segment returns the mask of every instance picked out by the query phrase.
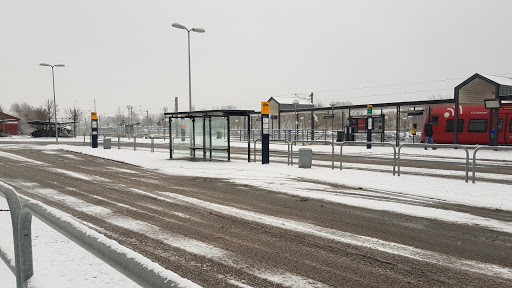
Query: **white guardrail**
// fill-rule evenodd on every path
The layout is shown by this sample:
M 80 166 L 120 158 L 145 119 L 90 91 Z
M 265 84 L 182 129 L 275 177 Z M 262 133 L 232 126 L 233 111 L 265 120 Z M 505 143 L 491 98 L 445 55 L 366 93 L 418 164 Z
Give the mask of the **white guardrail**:
M 27 282 L 34 274 L 33 265 L 31 220 L 33 215 L 61 234 L 80 246 L 142 287 L 160 287 L 164 288 L 177 287 L 201 287 L 188 280 L 170 277 L 171 272 L 158 265 L 147 266 L 150 260 L 141 255 L 98 233 L 68 217 L 62 217 L 63 213 L 38 202 L 31 202 L 21 205 L 17 193 L 12 187 L 0 182 L 0 194 L 6 198 L 10 212 L 12 224 L 12 232 L 14 247 L 14 260 L 4 251 L 0 250 L 0 257 L 15 276 L 17 288 L 27 287 Z

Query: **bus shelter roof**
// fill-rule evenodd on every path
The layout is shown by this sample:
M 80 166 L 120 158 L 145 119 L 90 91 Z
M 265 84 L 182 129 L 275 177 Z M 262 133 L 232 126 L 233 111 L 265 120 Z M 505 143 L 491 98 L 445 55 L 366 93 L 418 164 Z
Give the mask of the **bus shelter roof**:
M 218 117 L 241 116 L 248 116 L 256 112 L 253 110 L 227 110 L 220 109 L 216 110 L 212 110 L 192 111 L 174 112 L 170 112 L 164 113 L 164 115 L 173 118 L 194 118 L 208 116 Z

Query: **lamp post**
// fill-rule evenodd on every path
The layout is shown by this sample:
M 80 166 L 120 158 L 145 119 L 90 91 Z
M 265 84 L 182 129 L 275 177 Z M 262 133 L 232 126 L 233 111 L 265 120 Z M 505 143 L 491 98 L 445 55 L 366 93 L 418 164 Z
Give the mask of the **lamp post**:
M 297 111 L 297 106 L 299 103 L 300 102 L 296 99 L 291 103 L 294 105 L 295 115 L 295 131 L 296 129 L 295 135 L 295 139 L 297 139 L 299 126 L 299 121 Z
M 132 105 L 128 105 L 125 107 L 129 110 L 130 114 L 130 132 L 132 133 L 130 133 L 133 137 L 133 116 L 132 118 L 133 112 L 133 107 Z
M 40 63 L 40 67 L 41 66 L 51 67 L 52 71 L 52 76 L 53 90 L 54 104 L 53 102 L 54 108 L 54 116 L 56 140 L 56 144 L 58 144 L 58 136 L 57 123 L 56 104 L 55 90 L 54 71 L 54 67 L 65 67 L 65 65 L 64 64 L 60 64 L 52 65 L 45 63 Z
M 204 29 L 200 28 L 195 28 L 189 29 L 185 26 L 178 23 L 174 23 L 173 22 L 172 27 L 179 29 L 183 29 L 187 31 L 188 35 L 188 56 L 189 76 L 189 111 L 192 111 L 191 92 L 191 70 L 190 51 L 190 33 L 191 31 L 199 33 L 204 33 L 205 31 Z
M 332 110 L 331 115 L 332 113 L 331 118 L 331 139 L 333 143 L 334 122 L 334 107 L 336 104 L 335 102 L 331 102 L 330 105 L 332 109 L 331 112 Z

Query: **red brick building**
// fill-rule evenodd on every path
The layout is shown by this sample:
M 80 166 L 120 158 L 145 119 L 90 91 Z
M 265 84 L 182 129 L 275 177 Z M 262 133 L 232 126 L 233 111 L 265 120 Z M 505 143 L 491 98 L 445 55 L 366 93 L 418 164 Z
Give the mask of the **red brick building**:
M 4 134 L 2 132 L 7 133 L 11 135 L 18 135 L 19 131 L 19 124 L 20 118 L 1 112 L 0 113 L 0 134 Z

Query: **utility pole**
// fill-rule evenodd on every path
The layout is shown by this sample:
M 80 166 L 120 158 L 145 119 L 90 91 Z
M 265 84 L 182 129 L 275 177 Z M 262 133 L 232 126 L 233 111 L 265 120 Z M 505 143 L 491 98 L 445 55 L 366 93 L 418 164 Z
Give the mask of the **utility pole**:
M 315 130 L 315 125 L 314 112 L 312 109 L 311 114 L 311 140 L 315 140 L 314 136 Z M 311 102 L 313 105 L 313 109 L 314 107 L 314 99 L 313 101 L 314 96 L 313 92 L 311 92 L 310 97 Z

